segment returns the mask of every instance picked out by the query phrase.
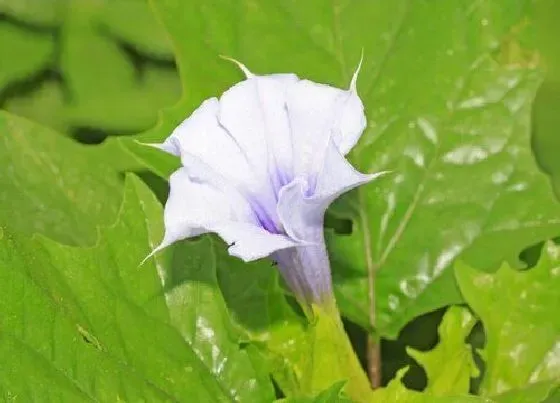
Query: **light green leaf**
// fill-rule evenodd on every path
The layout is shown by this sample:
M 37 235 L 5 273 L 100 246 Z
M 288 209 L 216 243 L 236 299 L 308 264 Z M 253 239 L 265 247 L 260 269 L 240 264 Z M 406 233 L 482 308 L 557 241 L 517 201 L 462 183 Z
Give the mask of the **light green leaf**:
M 159 239 L 162 231 L 162 208 L 149 189 L 137 179 L 130 177 L 125 190 L 125 199 L 118 222 L 111 228 L 102 230 L 97 245 L 89 249 L 68 247 L 44 238 L 33 240 L 7 232 L 0 244 L 0 291 L 3 296 L 0 302 L 0 360 L 11 364 L 0 372 L 0 384 L 5 395 L 27 400 L 74 401 L 145 401 L 250 402 L 273 401 L 273 389 L 266 373 L 259 373 L 249 355 L 240 344 L 237 333 L 231 323 L 217 284 L 212 241 L 208 238 L 178 245 L 139 267 L 139 263 Z
M 461 262 L 457 263 L 455 272 L 462 293 L 469 304 L 482 321 L 486 335 L 486 345 L 484 351 L 486 370 L 481 385 L 481 392 L 486 395 L 494 395 L 513 389 L 522 389 L 530 383 L 554 379 L 560 382 L 560 317 L 557 313 L 557 308 L 560 304 L 560 248 L 551 242 L 543 247 L 541 257 L 536 266 L 525 271 L 517 271 L 505 264 L 494 274 L 485 273 L 474 269 Z
M 337 382 L 330 387 L 321 392 L 315 397 L 296 397 L 283 399 L 276 401 L 279 403 L 352 403 L 353 401 L 346 397 L 342 392 L 344 386 L 344 382 Z
M 373 394 L 371 402 L 412 403 L 494 403 L 493 399 L 465 394 L 461 394 L 442 396 L 435 396 L 428 392 L 420 392 L 407 389 L 402 383 L 402 379 L 409 368 L 405 367 L 398 371 L 396 376 L 386 387 L 376 390 Z
M 78 144 L 48 129 L 4 112 L 0 112 L 0 187 L 0 223 L 7 225 L 11 228 L 29 234 L 39 232 L 64 243 L 77 244 L 92 244 L 95 239 L 95 227 L 100 224 L 107 225 L 115 221 L 122 196 L 122 176 L 125 171 L 139 169 L 141 165 L 115 142 L 107 142 L 100 146 L 89 147 Z
M 421 351 L 407 348 L 407 352 L 423 367 L 427 375 L 427 386 L 425 391 L 435 396 L 443 396 L 453 394 L 469 393 L 470 377 L 477 377 L 477 368 L 473 359 L 471 346 L 467 344 L 465 340 L 476 323 L 475 319 L 468 309 L 452 305 L 446 312 L 438 329 L 439 338 L 440 342 L 430 351 Z
M 514 389 L 499 395 L 493 396 L 493 400 L 497 403 L 532 403 L 549 402 L 548 399 L 553 398 L 554 390 L 558 388 L 560 384 L 559 380 L 554 381 L 544 381 L 531 384 L 521 389 Z M 559 400 L 550 400 L 550 403 L 554 403 Z
M 0 90 L 3 90 L 5 86 L 15 81 L 22 80 L 46 67 L 52 56 L 54 41 L 50 35 L 40 35 L 5 22 L 0 22 L 0 53 L 2 56 L 2 61 L 0 65 Z
M 370 172 L 389 170 L 394 172 L 343 199 L 331 211 L 340 218 L 352 220 L 352 235 L 331 237 L 330 244 L 337 298 L 344 315 L 369 329 L 368 270 L 376 272 L 376 327 L 382 336 L 393 337 L 412 317 L 462 300 L 449 267 L 458 256 L 480 267 L 490 267 L 506 259 L 514 259 L 525 246 L 560 233 L 560 209 L 544 174 L 540 173 L 531 153 L 529 116 L 532 100 L 542 77 L 532 50 L 522 51 L 517 41 L 525 29 L 530 29 L 530 2 L 483 2 L 375 1 L 353 2 L 275 2 L 259 1 L 212 4 L 200 1 L 157 0 L 152 3 L 174 43 L 183 86 L 187 90 L 178 106 L 163 113 L 159 125 L 139 138 L 144 141 L 160 142 L 205 98 L 217 95 L 243 77 L 234 66 L 217 58 L 222 53 L 244 62 L 255 73 L 293 72 L 310 79 L 346 88 L 363 47 L 364 60 L 357 88 L 364 101 L 369 125 L 350 158 L 360 170 Z M 163 177 L 175 167 L 169 158 L 130 142 L 126 145 Z
M 346 394 L 361 402 L 370 393 L 369 384 L 350 344 L 339 320 L 334 313 L 329 314 L 320 309 L 316 309 L 314 318 L 311 323 L 294 312 L 278 284 L 278 273 L 269 260 L 263 260 L 247 264 L 238 259 L 227 255 L 226 248 L 221 246 L 216 249 L 219 284 L 227 304 L 237 325 L 242 329 L 246 336 L 258 349 L 266 364 L 267 368 L 284 393 L 289 396 L 308 396 L 321 391 L 337 381 L 343 381 Z

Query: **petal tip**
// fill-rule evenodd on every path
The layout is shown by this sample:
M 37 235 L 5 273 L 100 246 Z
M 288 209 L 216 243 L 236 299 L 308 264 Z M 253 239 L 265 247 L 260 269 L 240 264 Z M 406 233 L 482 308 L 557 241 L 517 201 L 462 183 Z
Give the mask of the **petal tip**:
M 361 52 L 361 56 L 357 67 L 352 77 L 349 90 L 354 93 L 357 93 L 357 81 L 362 64 L 364 56 L 364 49 L 362 48 Z
M 218 56 L 223 59 L 231 62 L 237 65 L 240 70 L 245 74 L 246 78 L 252 78 L 256 76 L 242 63 L 237 60 L 230 57 L 223 55 Z

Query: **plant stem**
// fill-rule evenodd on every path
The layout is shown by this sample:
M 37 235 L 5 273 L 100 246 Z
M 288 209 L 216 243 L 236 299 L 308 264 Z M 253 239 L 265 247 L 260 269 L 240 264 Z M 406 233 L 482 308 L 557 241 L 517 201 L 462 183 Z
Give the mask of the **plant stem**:
M 370 384 L 373 389 L 379 388 L 381 385 L 381 355 L 380 342 L 370 335 L 367 340 L 367 357 L 368 373 Z
M 364 246 L 368 277 L 368 291 L 369 313 L 369 322 L 371 329 L 375 329 L 376 319 L 375 281 L 375 277 L 377 266 L 373 261 L 371 250 L 371 240 L 368 228 L 368 220 L 367 215 L 364 209 L 360 209 L 360 219 L 362 228 L 364 235 Z M 368 336 L 366 350 L 368 376 L 372 388 L 375 389 L 381 387 L 381 357 L 380 340 L 370 334 Z M 358 190 L 359 204 L 363 206 L 362 192 Z

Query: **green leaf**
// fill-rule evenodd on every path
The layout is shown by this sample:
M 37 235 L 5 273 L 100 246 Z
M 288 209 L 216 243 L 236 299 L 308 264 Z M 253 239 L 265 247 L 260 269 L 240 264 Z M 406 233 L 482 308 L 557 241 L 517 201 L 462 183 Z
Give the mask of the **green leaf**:
M 476 323 L 475 319 L 468 309 L 456 306 L 448 309 L 438 329 L 439 338 L 440 342 L 430 351 L 421 351 L 407 348 L 407 352 L 425 369 L 427 377 L 427 386 L 425 391 L 435 396 L 443 396 L 453 394 L 465 394 L 469 392 L 470 378 L 477 376 L 477 368 L 473 359 L 471 347 L 465 340 Z
M 176 101 L 179 95 L 180 85 L 177 74 L 171 62 L 173 58 L 165 33 L 154 17 L 146 0 L 112 0 L 90 1 L 75 0 L 43 1 L 26 1 L 23 7 L 20 0 L 0 0 L 0 11 L 3 6 L 15 16 L 31 23 L 42 23 L 26 16 L 44 12 L 45 18 L 44 24 L 57 27 L 56 44 L 50 34 L 30 33 L 24 29 L 15 39 L 10 32 L 0 35 L 6 41 L 6 54 L 12 54 L 16 48 L 16 57 L 6 59 L 6 67 L 0 71 L 0 88 L 4 83 L 4 73 L 24 77 L 31 72 L 30 68 L 38 69 L 33 65 L 24 69 L 32 60 L 37 64 L 51 54 L 53 44 L 60 50 L 55 68 L 61 73 L 65 84 L 57 83 L 57 91 L 63 91 L 65 98 L 62 107 L 54 108 L 56 113 L 45 116 L 45 109 L 40 107 L 44 93 L 30 93 L 28 104 L 18 108 L 11 105 L 12 97 L 7 100 L 8 108 L 36 120 L 50 124 L 52 128 L 63 129 L 87 128 L 100 130 L 112 134 L 126 134 L 145 130 L 155 124 L 159 109 Z M 48 3 L 52 9 L 60 8 L 55 19 L 48 17 L 48 11 L 42 8 Z M 166 63 L 154 61 L 145 56 L 155 56 Z M 45 44 L 49 45 L 47 55 L 43 56 Z M 47 104 L 46 110 L 52 110 L 54 106 Z M 21 43 L 19 47 L 14 48 L 13 43 Z M 131 56 L 131 48 L 137 51 Z
M 557 313 L 557 308 L 560 304 L 560 248 L 549 241 L 543 248 L 540 260 L 535 267 L 524 271 L 518 271 L 505 264 L 494 274 L 485 273 L 474 269 L 461 262 L 457 263 L 455 272 L 462 293 L 469 304 L 482 321 L 486 335 L 486 344 L 484 351 L 486 370 L 481 385 L 481 392 L 486 395 L 493 395 L 513 389 L 523 389 L 527 384 L 551 379 L 560 380 L 560 317 Z
M 39 35 L 28 30 L 23 29 L 8 23 L 0 22 L 0 54 L 2 54 L 2 63 L 0 69 L 0 90 L 3 90 L 5 86 L 15 81 L 22 80 L 44 68 L 49 63 L 53 50 L 53 41 L 51 37 L 46 35 Z
M 29 93 L 14 96 L 9 98 L 3 106 L 4 109 L 14 114 L 25 117 L 32 117 L 33 121 L 42 125 L 47 126 L 63 133 L 69 130 L 68 118 L 66 113 L 67 103 L 64 97 L 63 90 L 58 82 L 54 80 L 46 80 L 39 86 Z
M 376 390 L 373 394 L 371 402 L 412 403 L 494 403 L 493 399 L 465 394 L 459 395 L 435 396 L 428 392 L 420 392 L 407 389 L 402 383 L 402 379 L 409 368 L 405 367 L 398 371 L 396 376 L 386 387 Z
M 142 52 L 167 60 L 173 60 L 173 53 L 170 42 L 163 28 L 159 27 L 147 0 L 138 1 L 124 0 L 113 0 L 107 2 L 100 16 L 103 23 L 112 34 L 124 41 L 132 44 Z M 135 18 L 129 18 L 132 14 Z
M 4 112 L 0 112 L 0 189 L 0 223 L 7 225 L 11 228 L 29 234 L 38 232 L 64 243 L 75 244 L 92 244 L 95 239 L 95 226 L 102 224 L 107 225 L 115 221 L 122 196 L 122 174 L 126 171 L 139 169 L 141 165 L 116 142 L 107 142 L 99 146 L 91 147 L 80 145 L 48 129 Z
M 531 153 L 529 114 L 534 94 L 543 76 L 531 51 L 520 51 L 519 38 L 530 25 L 530 2 L 437 2 L 418 1 L 316 2 L 272 2 L 260 1 L 209 4 L 201 1 L 158 0 L 152 4 L 174 42 L 183 85 L 188 91 L 177 106 L 163 112 L 159 125 L 139 138 L 144 141 L 161 142 L 203 99 L 217 95 L 243 77 L 234 66 L 217 58 L 222 53 L 244 62 L 254 73 L 294 72 L 305 78 L 346 87 L 364 48 L 364 61 L 357 87 L 364 101 L 369 125 L 350 158 L 360 170 L 370 172 L 389 170 L 394 172 L 343 199 L 331 211 L 340 218 L 352 220 L 352 235 L 331 237 L 330 246 L 337 296 L 343 315 L 369 329 L 368 270 L 376 272 L 376 327 L 382 336 L 395 337 L 403 325 L 418 315 L 462 300 L 449 267 L 458 256 L 480 267 L 491 267 L 506 259 L 513 259 L 527 245 L 560 233 L 559 208 L 544 174 L 540 173 Z M 159 174 L 166 177 L 174 167 L 170 158 L 128 142 L 127 146 Z
M 352 403 L 353 401 L 346 397 L 342 392 L 344 386 L 344 382 L 337 382 L 330 387 L 321 392 L 315 397 L 296 397 L 283 399 L 276 401 L 279 403 Z
M 125 131 L 131 132 L 143 130 L 154 125 L 158 109 L 164 105 L 173 103 L 178 95 L 180 87 L 175 71 L 153 67 L 147 70 L 139 80 L 133 63 L 115 40 L 109 36 L 100 35 L 97 25 L 98 21 L 105 10 L 102 3 L 92 3 L 87 6 L 82 2 L 72 1 L 62 29 L 63 52 L 61 56 L 61 67 L 67 81 L 73 102 L 69 112 L 69 119 L 75 127 L 99 127 L 112 132 Z M 128 14 L 126 18 L 134 20 L 131 16 L 136 14 Z M 147 30 L 146 35 L 150 34 L 153 30 Z
M 270 261 L 263 260 L 247 264 L 238 259 L 227 255 L 226 248 L 221 244 L 216 251 L 218 280 L 227 305 L 235 322 L 243 331 L 246 337 L 256 346 L 268 369 L 286 396 L 307 396 L 321 391 L 337 381 L 344 381 L 346 394 L 352 397 L 366 397 L 370 391 L 368 382 L 358 362 L 336 313 L 328 313 L 317 308 L 313 321 L 309 323 L 301 316 L 296 314 L 288 303 L 284 294 L 278 283 L 278 271 L 272 266 Z
M 0 375 L 0 385 L 5 395 L 31 400 L 70 401 L 149 401 L 254 402 L 274 400 L 274 392 L 267 375 L 258 371 L 249 354 L 241 345 L 217 286 L 213 245 L 210 239 L 179 244 L 139 268 L 139 264 L 162 234 L 162 208 L 149 189 L 137 179 L 130 177 L 125 188 L 125 199 L 118 222 L 112 227 L 102 230 L 97 245 L 90 249 L 69 247 L 44 238 L 34 239 L 6 232 L 0 248 L 0 291 L 3 296 L 0 302 L 0 360 L 12 363 Z
M 64 14 L 64 8 L 67 0 L 27 0 L 23 1 L 17 0 L 0 0 L 0 11 L 10 16 L 31 24 L 50 26 L 56 25 L 60 20 Z
M 514 389 L 499 395 L 493 396 L 493 400 L 497 403 L 532 403 L 549 402 L 549 399 L 553 398 L 555 391 L 560 386 L 560 381 L 556 380 L 557 381 L 544 381 L 531 384 L 521 389 Z M 551 400 L 550 403 L 556 402 L 559 400 Z

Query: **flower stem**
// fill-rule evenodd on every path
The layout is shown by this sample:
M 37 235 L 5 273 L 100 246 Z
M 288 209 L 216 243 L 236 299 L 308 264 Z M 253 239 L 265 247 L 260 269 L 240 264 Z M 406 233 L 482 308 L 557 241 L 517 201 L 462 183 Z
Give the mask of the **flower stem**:
M 306 376 L 304 388 L 309 392 L 316 393 L 326 389 L 338 381 L 346 381 L 344 392 L 355 402 L 369 402 L 372 392 L 366 375 L 354 351 L 345 331 L 337 308 L 333 300 L 332 304 L 320 306 L 315 304 L 312 308 L 314 316 L 312 326 L 310 343 L 312 353 L 310 358 L 307 362 L 307 367 L 304 372 Z
M 364 209 L 360 209 L 360 216 L 362 227 L 364 232 L 365 256 L 367 266 L 368 280 L 369 323 L 372 329 L 375 329 L 376 321 L 376 306 L 375 285 L 377 265 L 374 263 L 370 248 L 371 240 L 368 228 L 368 219 Z M 368 375 L 371 387 L 374 389 L 381 387 L 381 358 L 380 339 L 368 334 L 366 350 L 367 364 Z M 361 205 L 363 203 L 362 196 L 362 192 L 358 191 L 359 200 Z
M 369 335 L 367 341 L 367 356 L 368 374 L 371 386 L 374 389 L 381 387 L 381 354 L 380 343 L 373 336 Z

